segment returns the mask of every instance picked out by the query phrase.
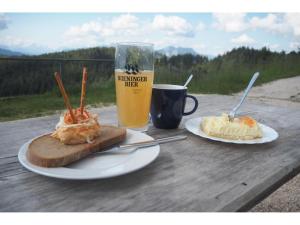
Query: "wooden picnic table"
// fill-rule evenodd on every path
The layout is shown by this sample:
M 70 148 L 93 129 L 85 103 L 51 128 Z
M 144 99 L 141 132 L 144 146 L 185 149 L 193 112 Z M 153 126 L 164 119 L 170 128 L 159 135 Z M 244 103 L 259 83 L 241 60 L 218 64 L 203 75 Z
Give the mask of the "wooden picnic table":
M 159 157 L 152 163 L 146 167 L 130 174 L 108 179 L 84 181 L 73 181 L 50 178 L 35 174 L 27 170 L 20 165 L 16 156 L 21 145 L 35 136 L 52 131 L 58 120 L 58 115 L 0 123 L 0 211 L 126 211 L 246 211 L 257 203 L 299 172 L 300 166 L 300 103 L 295 103 L 279 100 L 256 98 L 248 98 L 241 111 L 250 111 L 252 116 L 261 122 L 272 127 L 278 131 L 279 137 L 275 142 L 257 145 L 236 145 L 210 141 L 194 135 L 184 129 L 184 121 L 189 118 L 208 115 L 217 115 L 223 112 L 229 111 L 239 98 L 238 96 L 204 95 L 198 95 L 199 108 L 195 114 L 184 118 L 178 130 L 162 130 L 151 127 L 147 133 L 156 138 L 179 134 L 184 134 L 189 137 L 184 141 L 162 144 Z M 116 124 L 116 106 L 94 109 L 100 116 L 100 122 L 108 124 Z

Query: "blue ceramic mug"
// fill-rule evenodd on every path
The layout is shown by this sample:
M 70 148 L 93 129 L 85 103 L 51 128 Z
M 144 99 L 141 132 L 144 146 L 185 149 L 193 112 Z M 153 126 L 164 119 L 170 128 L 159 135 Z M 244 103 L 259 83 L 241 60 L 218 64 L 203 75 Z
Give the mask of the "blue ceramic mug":
M 198 107 L 198 103 L 197 99 L 193 96 L 187 94 L 187 88 L 183 86 L 178 85 L 160 84 L 154 84 L 152 91 L 151 109 L 150 111 L 151 115 L 151 119 L 155 127 L 163 129 L 173 129 L 178 128 L 183 116 L 192 114 L 196 111 Z M 193 109 L 189 112 L 184 112 L 186 102 L 186 98 L 190 98 L 194 101 L 194 105 Z

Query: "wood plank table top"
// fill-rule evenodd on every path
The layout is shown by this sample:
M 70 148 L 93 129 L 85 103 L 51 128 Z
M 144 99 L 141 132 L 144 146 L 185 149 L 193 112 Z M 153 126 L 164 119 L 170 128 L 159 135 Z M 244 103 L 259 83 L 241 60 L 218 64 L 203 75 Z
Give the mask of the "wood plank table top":
M 247 112 L 260 122 L 272 127 L 279 133 L 279 137 L 275 142 L 257 145 L 236 145 L 210 141 L 194 135 L 184 129 L 184 122 L 189 118 L 211 115 L 218 115 L 223 112 L 228 112 L 238 100 L 240 96 L 198 95 L 199 105 L 197 112 L 184 118 L 179 129 L 171 130 L 162 130 L 150 127 L 147 133 L 156 138 L 179 134 L 184 134 L 188 136 L 186 140 L 161 145 L 161 151 L 159 157 L 152 163 L 146 167 L 130 174 L 108 179 L 84 181 L 73 181 L 50 178 L 35 174 L 27 170 L 20 165 L 16 156 L 21 145 L 30 139 L 47 132 L 51 132 L 58 120 L 58 115 L 0 123 L 0 211 L 95 211 L 102 212 L 111 211 L 115 212 L 130 211 L 178 211 L 246 211 L 300 171 L 300 104 L 287 101 L 256 98 L 248 98 L 241 110 Z M 99 114 L 101 123 L 108 124 L 116 124 L 117 119 L 115 106 L 93 110 Z M 188 102 L 188 109 L 192 103 Z

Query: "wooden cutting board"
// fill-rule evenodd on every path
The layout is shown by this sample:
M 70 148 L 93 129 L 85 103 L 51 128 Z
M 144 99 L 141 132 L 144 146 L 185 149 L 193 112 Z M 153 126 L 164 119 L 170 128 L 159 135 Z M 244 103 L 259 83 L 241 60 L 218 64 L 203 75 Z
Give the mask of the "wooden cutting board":
M 122 141 L 126 138 L 126 129 L 111 126 L 107 126 L 103 125 L 105 126 L 101 126 L 101 135 L 92 143 L 88 143 L 73 145 L 66 145 L 60 142 L 58 139 L 51 137 L 51 134 L 44 135 L 32 141 L 29 146 L 26 154 L 27 158 L 32 164 L 43 167 L 58 167 L 66 165 L 81 159 L 87 156 L 92 153 L 100 151 L 108 147 L 118 143 Z

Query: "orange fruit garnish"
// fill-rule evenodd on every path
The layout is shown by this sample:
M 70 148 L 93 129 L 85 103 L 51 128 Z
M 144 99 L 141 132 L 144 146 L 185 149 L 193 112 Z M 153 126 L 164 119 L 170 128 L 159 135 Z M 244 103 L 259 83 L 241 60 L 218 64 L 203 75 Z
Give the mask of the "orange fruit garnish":
M 241 122 L 249 126 L 249 127 L 253 127 L 256 123 L 256 121 L 252 118 L 248 116 L 244 116 L 239 118 Z
M 82 115 L 81 116 L 80 109 L 81 108 L 77 108 L 79 109 L 73 110 L 73 113 L 76 119 L 77 119 L 77 123 L 82 123 L 88 120 L 90 117 L 89 113 L 85 110 L 84 110 Z M 71 116 L 69 112 L 66 112 L 64 116 L 64 122 L 67 124 L 73 124 L 73 121 Z

